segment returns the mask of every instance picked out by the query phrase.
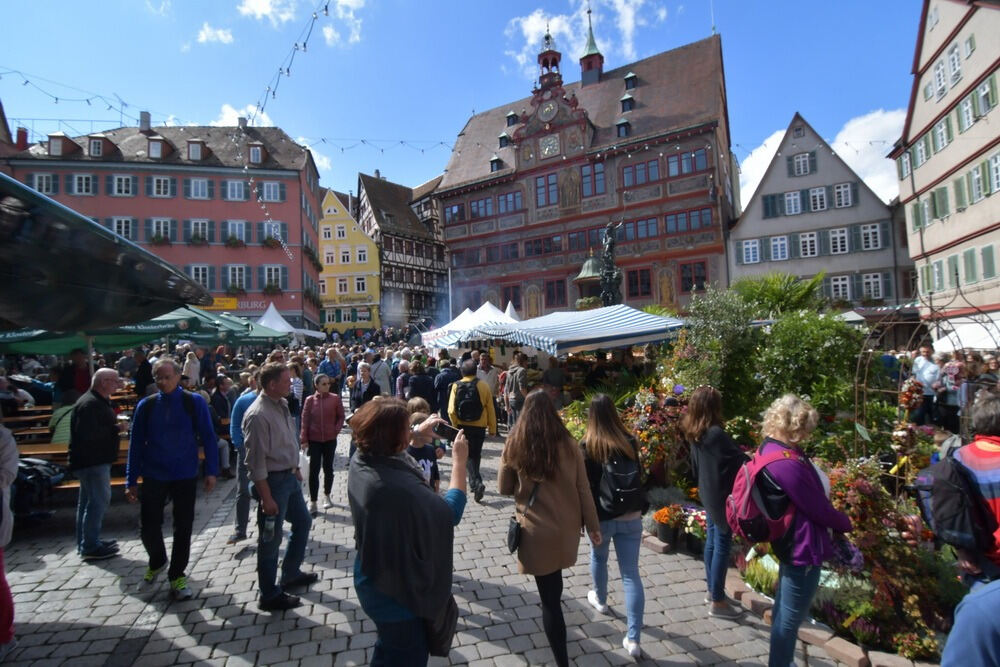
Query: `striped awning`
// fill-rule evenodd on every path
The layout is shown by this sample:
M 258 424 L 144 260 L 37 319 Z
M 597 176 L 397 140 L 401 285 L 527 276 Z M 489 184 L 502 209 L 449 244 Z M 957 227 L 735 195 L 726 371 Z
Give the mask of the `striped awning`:
M 483 340 L 501 340 L 532 347 L 553 355 L 659 342 L 669 338 L 685 324 L 683 320 L 653 315 L 622 304 L 585 311 L 564 311 L 514 323 L 488 322 L 470 329 L 441 337 L 434 343 L 441 347 L 454 347 L 469 342 Z

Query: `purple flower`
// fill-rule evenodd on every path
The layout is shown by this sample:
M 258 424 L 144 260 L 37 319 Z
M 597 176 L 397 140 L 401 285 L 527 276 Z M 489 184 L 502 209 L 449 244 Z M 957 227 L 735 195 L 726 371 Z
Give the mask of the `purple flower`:
M 684 393 L 685 389 L 686 388 L 682 385 L 678 384 L 673 386 L 673 393 L 676 395 L 680 395 Z

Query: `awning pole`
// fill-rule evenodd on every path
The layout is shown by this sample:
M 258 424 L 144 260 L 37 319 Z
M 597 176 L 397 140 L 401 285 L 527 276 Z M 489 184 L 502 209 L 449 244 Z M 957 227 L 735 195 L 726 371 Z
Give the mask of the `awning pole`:
M 94 351 L 94 336 L 87 336 L 88 355 L 88 359 L 90 374 L 92 378 L 95 372 Z

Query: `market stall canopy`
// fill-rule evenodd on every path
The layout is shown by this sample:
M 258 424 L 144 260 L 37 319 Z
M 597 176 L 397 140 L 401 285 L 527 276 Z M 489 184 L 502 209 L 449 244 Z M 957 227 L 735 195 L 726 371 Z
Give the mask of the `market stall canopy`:
M 421 338 L 424 345 L 435 345 L 435 341 L 443 336 L 465 330 L 473 326 L 477 321 L 473 311 L 466 307 L 459 315 L 449 322 L 436 329 L 425 332 L 421 332 Z
M 506 313 L 495 306 L 490 301 L 486 301 L 476 310 L 474 314 L 477 320 L 477 324 L 501 322 L 513 323 L 519 320 L 510 316 Z
M 326 334 L 322 332 L 301 328 L 303 329 L 293 327 L 278 311 L 271 301 L 268 306 L 263 315 L 257 319 L 257 323 L 276 331 L 295 334 L 325 340 Z
M 253 321 L 225 312 L 215 314 L 221 319 L 235 327 L 239 327 L 240 330 L 234 333 L 232 342 L 236 344 L 254 345 L 273 344 L 287 341 L 291 337 L 292 333 L 279 331 Z
M 41 194 L 4 174 L 0 174 L 0 278 L 5 286 L 0 292 L 0 329 L 30 328 L 70 332 L 142 322 L 186 303 L 210 305 L 213 300 L 204 288 L 173 266 L 79 213 Z
M 460 336 L 484 325 L 505 324 L 515 323 L 517 320 L 500 310 L 490 302 L 486 301 L 475 311 L 466 308 L 461 314 L 450 322 L 435 330 L 422 333 L 422 341 L 424 345 L 439 346 L 438 341 L 446 337 L 450 339 L 456 335 Z
M 985 318 L 981 321 L 976 321 L 969 318 L 962 318 L 942 322 L 937 326 L 928 323 L 929 328 L 935 335 L 934 348 L 935 352 L 952 352 L 959 349 L 994 351 L 1000 349 L 1000 325 L 997 321 Z
M 521 321 L 521 318 L 514 307 L 512 302 L 508 300 L 508 303 L 504 312 L 508 317 L 515 321 Z
M 461 333 L 444 336 L 435 344 L 439 346 L 453 346 L 476 340 L 504 340 L 516 344 L 531 346 L 552 355 L 658 342 L 669 338 L 684 325 L 684 321 L 677 318 L 656 316 L 621 304 L 585 311 L 564 311 L 514 323 L 487 323 Z

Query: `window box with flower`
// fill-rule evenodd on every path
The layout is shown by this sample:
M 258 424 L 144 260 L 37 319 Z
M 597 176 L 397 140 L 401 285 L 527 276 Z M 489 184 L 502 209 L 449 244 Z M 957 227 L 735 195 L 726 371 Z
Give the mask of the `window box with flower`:
M 229 296 L 246 296 L 246 290 L 242 287 L 234 285 L 231 285 L 226 288 L 226 294 Z
M 225 242 L 225 245 L 230 248 L 242 248 L 246 247 L 246 243 L 240 237 L 233 235 L 229 235 Z
M 282 289 L 279 284 L 273 283 L 268 283 L 262 288 L 262 292 L 267 295 L 275 295 L 282 294 Z
M 262 242 L 262 245 L 269 248 L 280 248 L 282 245 L 282 241 L 278 238 L 271 236 L 265 237 Z
M 208 240 L 205 236 L 198 234 L 192 234 L 188 241 L 188 245 L 193 246 L 204 246 L 209 244 Z
M 159 234 L 154 234 L 150 241 L 150 245 L 161 246 L 171 245 L 171 239 L 167 236 Z

